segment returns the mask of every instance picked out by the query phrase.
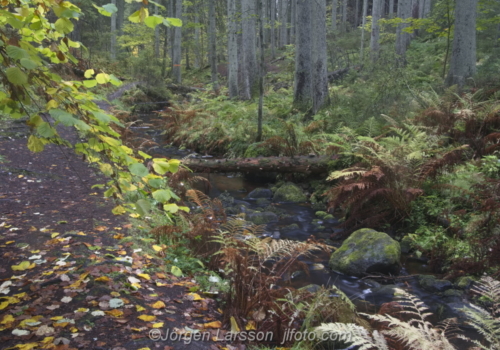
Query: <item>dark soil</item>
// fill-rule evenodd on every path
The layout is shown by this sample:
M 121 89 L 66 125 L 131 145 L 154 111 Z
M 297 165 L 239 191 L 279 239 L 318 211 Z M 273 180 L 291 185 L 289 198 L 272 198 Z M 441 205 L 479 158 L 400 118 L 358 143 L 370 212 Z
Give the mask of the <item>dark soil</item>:
M 133 251 L 128 231 L 131 227 L 126 217 L 112 215 L 111 210 L 115 204 L 104 199 L 100 190 L 92 189 L 92 185 L 106 182 L 97 172 L 69 149 L 51 144 L 41 153 L 33 154 L 26 147 L 29 130 L 23 122 L 11 121 L 0 124 L 0 153 L 6 160 L 0 164 L 0 258 L 0 329 L 0 348 L 49 349 L 216 349 L 222 346 L 222 342 L 198 341 L 187 344 L 183 341 L 152 341 L 149 336 L 151 329 L 158 329 L 164 336 L 167 330 L 176 335 L 196 329 L 217 334 L 221 317 L 215 301 L 200 294 L 189 293 L 197 287 L 189 278 L 178 278 L 168 273 L 160 257 Z M 60 128 L 59 133 L 73 143 L 79 139 L 72 129 Z M 120 299 L 124 304 L 115 308 L 109 306 L 109 299 Z M 130 285 L 138 280 L 140 288 L 136 290 Z M 104 311 L 103 316 L 93 315 L 94 311 Z M 103 108 L 109 107 L 107 103 L 99 103 Z M 113 257 L 129 259 L 121 262 Z M 139 316 L 151 316 L 144 320 Z M 18 271 L 14 266 L 21 264 Z

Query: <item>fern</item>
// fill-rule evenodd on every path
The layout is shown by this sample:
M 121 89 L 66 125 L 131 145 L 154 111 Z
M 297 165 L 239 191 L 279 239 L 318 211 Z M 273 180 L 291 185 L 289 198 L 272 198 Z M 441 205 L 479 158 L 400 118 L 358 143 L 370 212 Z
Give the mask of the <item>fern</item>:
M 349 323 L 327 323 L 315 328 L 315 332 L 317 336 L 317 339 L 333 339 L 343 341 L 350 344 L 352 346 L 358 346 L 360 350 L 369 350 L 374 348 L 380 350 L 390 350 L 385 339 L 378 331 L 374 331 L 372 336 L 365 328 L 355 324 Z

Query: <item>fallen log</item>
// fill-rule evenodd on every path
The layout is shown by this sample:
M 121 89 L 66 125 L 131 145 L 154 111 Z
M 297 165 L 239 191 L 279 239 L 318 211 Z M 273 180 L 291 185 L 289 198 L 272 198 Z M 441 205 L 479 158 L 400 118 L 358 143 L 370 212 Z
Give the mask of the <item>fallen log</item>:
M 323 156 L 319 157 L 313 156 L 298 156 L 294 157 L 265 157 L 253 158 L 215 159 L 189 158 L 181 163 L 196 172 L 220 172 L 224 173 L 231 172 L 268 172 L 291 173 L 319 174 L 327 172 L 327 168 L 328 162 L 337 158 L 335 157 Z

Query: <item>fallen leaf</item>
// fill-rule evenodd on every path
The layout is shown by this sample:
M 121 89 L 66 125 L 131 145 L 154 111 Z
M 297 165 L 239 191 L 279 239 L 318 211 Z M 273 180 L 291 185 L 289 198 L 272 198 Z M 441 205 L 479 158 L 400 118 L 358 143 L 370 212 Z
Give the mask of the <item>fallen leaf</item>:
M 160 309 L 165 307 L 166 306 L 164 302 L 162 301 L 158 301 L 156 302 L 152 304 L 151 303 L 151 307 L 155 308 L 156 309 Z
M 119 317 L 123 316 L 123 312 L 117 309 L 111 309 L 113 310 L 106 311 L 104 312 L 108 315 L 110 315 L 114 317 Z
M 29 335 L 30 333 L 29 331 L 25 330 L 18 329 L 14 329 L 12 332 L 12 334 L 18 336 L 22 336 Z
M 152 278 L 147 274 L 137 274 L 137 276 L 141 277 L 147 280 L 149 280 Z
M 110 278 L 106 276 L 103 276 L 96 278 L 95 281 L 102 282 L 109 282 L 110 280 Z
M 144 321 L 150 322 L 156 320 L 156 316 L 150 315 L 142 315 L 137 317 L 138 318 Z
M 66 303 L 68 303 L 72 301 L 72 298 L 68 296 L 66 296 L 62 298 L 61 301 L 61 302 Z
M 164 326 L 164 322 L 160 322 L 158 323 L 154 323 L 152 326 L 152 328 L 162 328 Z
M 212 322 L 203 324 L 203 327 L 206 328 L 215 328 L 217 329 L 222 327 L 222 323 L 219 321 L 214 321 Z
M 35 267 L 36 265 L 35 263 L 31 263 L 28 261 L 24 261 L 20 263 L 21 264 L 11 266 L 12 270 L 17 271 L 23 271 L 27 269 L 31 269 Z
M 199 294 L 195 293 L 188 293 L 187 295 L 187 299 L 190 300 L 195 301 L 204 300 Z

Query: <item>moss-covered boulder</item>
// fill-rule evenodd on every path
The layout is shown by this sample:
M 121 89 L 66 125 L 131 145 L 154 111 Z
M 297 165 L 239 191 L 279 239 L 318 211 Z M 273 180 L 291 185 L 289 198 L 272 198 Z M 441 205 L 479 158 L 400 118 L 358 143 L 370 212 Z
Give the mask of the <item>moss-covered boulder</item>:
M 428 291 L 433 292 L 442 292 L 448 289 L 452 288 L 452 286 L 453 286 L 451 282 L 447 280 L 437 279 L 435 276 L 431 275 L 420 275 L 418 278 L 419 283 L 421 287 Z
M 299 187 L 292 183 L 288 182 L 279 187 L 275 192 L 273 197 L 273 201 L 278 202 L 304 202 L 308 200 L 306 196 Z
M 258 225 L 266 224 L 270 222 L 276 221 L 278 220 L 278 216 L 274 213 L 270 212 L 253 212 L 255 213 L 248 214 L 246 218 L 246 220 Z
M 361 229 L 351 234 L 343 243 L 331 256 L 330 261 L 330 267 L 336 271 L 347 275 L 356 276 L 362 276 L 368 273 L 375 272 L 397 274 L 400 269 L 400 245 L 387 234 L 370 229 Z
M 274 155 L 272 151 L 268 148 L 264 142 L 259 142 L 257 143 L 253 143 L 249 145 L 244 154 L 245 159 L 246 158 L 253 158 L 261 156 L 266 157 L 268 157 Z
M 247 198 L 250 199 L 256 199 L 263 198 L 268 199 L 272 198 L 273 195 L 271 190 L 270 189 L 260 188 L 256 188 L 247 195 Z

